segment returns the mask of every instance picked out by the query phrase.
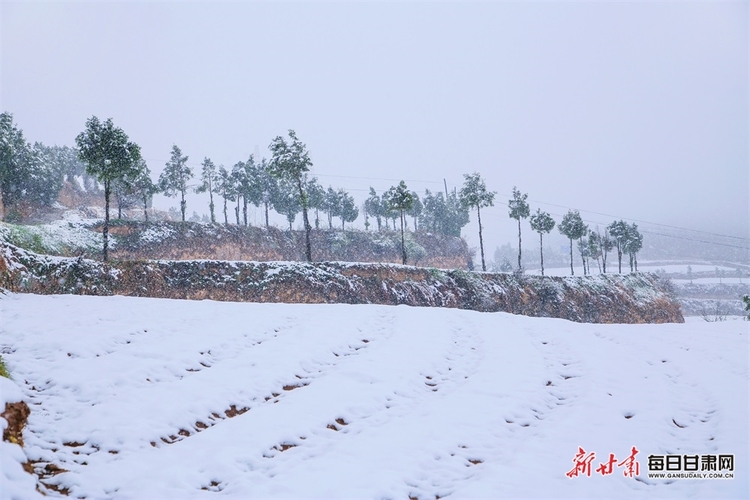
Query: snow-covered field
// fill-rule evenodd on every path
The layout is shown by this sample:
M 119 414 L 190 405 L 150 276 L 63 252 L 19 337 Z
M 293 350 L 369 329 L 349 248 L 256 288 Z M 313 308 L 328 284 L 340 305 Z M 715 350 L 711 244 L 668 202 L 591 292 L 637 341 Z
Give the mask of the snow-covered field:
M 691 264 L 691 271 L 694 275 L 710 273 L 713 276 L 705 277 L 698 277 L 694 278 L 694 282 L 715 283 L 720 283 L 719 277 L 714 275 L 717 269 L 726 274 L 722 277 L 722 281 L 726 283 L 736 283 L 740 282 L 740 278 L 736 276 L 737 268 L 704 264 Z M 688 264 L 650 264 L 646 262 L 638 265 L 638 272 L 663 272 L 668 275 L 675 274 L 687 274 Z M 550 276 L 570 276 L 570 266 L 565 267 L 557 267 L 549 268 L 545 267 L 545 275 Z M 608 261 L 607 268 L 607 272 L 611 274 L 617 274 L 618 268 L 616 257 L 613 261 Z M 574 271 L 576 276 L 583 276 L 583 269 L 580 263 L 574 263 Z M 591 262 L 591 272 L 595 275 L 600 272 L 596 262 Z M 622 268 L 624 274 L 630 273 L 630 268 L 628 263 L 624 261 Z M 540 269 L 528 269 L 527 274 L 541 275 Z M 747 277 L 742 280 L 747 283 Z M 748 276 L 746 272 L 742 276 Z M 689 282 L 686 278 L 684 281 Z
M 383 306 L 258 304 L 110 297 L 10 295 L 0 296 L 0 351 L 32 412 L 24 435 L 28 457 L 47 470 L 43 482 L 84 498 L 352 498 L 549 498 L 748 497 L 748 322 L 737 321 L 656 325 L 596 325 L 474 311 Z M 721 455 L 734 454 L 733 479 L 648 479 L 648 455 Z M 2 497 L 32 498 L 34 483 L 19 470 L 20 447 L 3 443 Z M 590 472 L 568 477 L 580 448 L 594 454 Z M 3 379 L 2 402 L 18 396 L 13 384 Z M 627 464 L 635 446 L 639 474 L 629 478 Z M 614 453 L 611 474 L 596 472 Z

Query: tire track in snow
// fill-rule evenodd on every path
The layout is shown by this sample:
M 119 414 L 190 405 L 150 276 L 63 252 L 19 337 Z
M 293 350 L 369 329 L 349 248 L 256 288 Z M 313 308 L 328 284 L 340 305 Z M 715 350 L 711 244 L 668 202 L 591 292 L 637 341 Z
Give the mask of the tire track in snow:
M 299 365 L 306 364 L 310 365 L 307 369 L 302 368 L 288 377 L 288 381 L 246 404 L 240 406 L 233 404 L 221 410 L 215 411 L 201 420 L 196 421 L 190 429 L 182 428 L 168 436 L 162 436 L 157 440 L 151 442 L 151 447 L 157 447 L 161 444 L 173 444 L 212 427 L 227 419 L 243 415 L 254 408 L 267 404 L 276 404 L 282 402 L 291 391 L 307 387 L 316 380 L 324 376 L 346 359 L 359 353 L 359 351 L 368 347 L 371 341 L 367 336 L 377 338 L 377 335 L 366 334 L 358 327 L 358 331 L 363 333 L 363 338 L 353 343 L 349 341 L 345 347 L 338 346 L 331 351 L 333 358 L 329 361 L 311 360 L 301 360 Z M 271 451 L 283 452 L 298 445 L 288 442 L 283 442 L 274 446 Z M 336 423 L 328 425 L 337 428 L 347 424 L 341 417 L 334 419 Z M 380 315 L 376 320 L 376 325 L 382 321 L 389 322 L 385 315 Z M 246 349 L 262 344 L 264 340 L 252 342 Z M 286 327 L 291 332 L 299 323 Z M 245 352 L 238 352 L 234 357 L 244 357 Z M 279 336 L 275 334 L 267 340 L 274 340 Z M 278 333 L 279 328 L 273 330 Z M 300 436 L 300 440 L 307 439 Z M 300 376 L 297 372 L 305 374 Z
M 615 345 L 619 348 L 631 351 L 634 356 L 640 356 L 649 367 L 653 378 L 665 382 L 670 402 L 662 406 L 673 409 L 662 420 L 657 428 L 660 429 L 660 442 L 651 443 L 659 448 L 650 451 L 664 454 L 703 453 L 720 451 L 715 442 L 722 416 L 718 405 L 712 396 L 710 390 L 700 379 L 694 376 L 695 370 L 686 371 L 681 362 L 672 356 L 653 351 L 663 343 L 670 345 L 670 351 L 674 353 L 681 350 L 688 354 L 692 347 L 683 345 L 685 340 L 676 343 L 668 337 L 652 342 L 648 350 L 639 339 L 635 342 L 622 342 L 618 337 L 597 332 L 596 336 Z M 653 481 L 644 475 L 637 480 L 652 487 L 663 487 L 673 481 Z M 699 451 L 695 449 L 687 443 L 704 442 Z M 698 357 L 703 358 L 707 353 L 703 352 Z M 633 413 L 625 418 L 632 418 Z
M 285 462 L 303 459 L 309 460 L 325 454 L 331 446 L 347 449 L 347 446 L 355 446 L 350 442 L 372 432 L 373 428 L 399 425 L 399 421 L 410 414 L 413 410 L 435 397 L 442 398 L 460 387 L 478 367 L 480 339 L 473 329 L 469 328 L 469 335 L 459 323 L 449 321 L 445 328 L 449 333 L 443 340 L 445 350 L 435 357 L 418 358 L 418 352 L 405 352 L 406 344 L 414 348 L 414 343 L 400 344 L 410 333 L 409 328 L 400 328 L 399 317 L 406 311 L 398 308 L 388 308 L 386 318 L 381 316 L 377 329 L 384 332 L 375 347 L 381 353 L 368 352 L 369 359 L 358 365 L 359 370 L 369 362 L 382 371 L 382 363 L 392 359 L 391 353 L 398 352 L 404 359 L 419 359 L 419 366 L 411 367 L 411 375 L 405 388 L 401 377 L 389 396 L 386 387 L 382 392 L 384 398 L 381 405 L 360 405 L 351 400 L 349 410 L 343 413 L 334 411 L 324 428 L 313 429 L 309 432 L 297 432 L 297 439 L 281 441 L 263 452 L 263 458 Z M 451 455 L 446 451 L 445 456 L 456 456 L 453 468 L 475 465 L 482 462 L 467 451 L 462 452 L 457 448 Z M 254 471 L 265 470 L 268 477 L 272 477 L 278 467 L 254 465 Z M 341 374 L 328 373 L 330 380 L 336 383 L 346 378 Z M 425 380 L 435 380 L 435 386 L 424 385 Z M 464 477 L 463 473 L 448 481 L 460 480 Z M 423 373 L 433 373 L 432 379 L 426 379 Z M 430 453 L 428 457 L 431 461 L 435 453 Z M 342 390 L 342 395 L 352 393 Z

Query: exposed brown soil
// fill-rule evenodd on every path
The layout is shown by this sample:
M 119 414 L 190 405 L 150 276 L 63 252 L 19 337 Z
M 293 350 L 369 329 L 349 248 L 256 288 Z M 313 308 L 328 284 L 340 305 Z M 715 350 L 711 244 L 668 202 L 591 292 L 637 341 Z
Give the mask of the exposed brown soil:
M 606 275 L 567 277 L 547 277 L 494 273 L 484 273 L 382 264 L 328 262 L 314 263 L 289 262 L 175 261 L 115 261 L 105 264 L 87 259 L 51 258 L 27 252 L 11 245 L 0 243 L 0 286 L 12 291 L 45 294 L 118 295 L 181 299 L 250 302 L 376 304 L 459 308 L 487 312 L 499 311 L 538 317 L 553 317 L 588 323 L 649 323 L 684 322 L 680 306 L 659 277 L 650 274 Z
M 23 440 L 22 433 L 28 417 L 31 411 L 25 402 L 21 401 L 20 402 L 6 403 L 5 409 L 0 416 L 8 421 L 8 426 L 3 432 L 3 440 L 9 442 L 23 446 Z

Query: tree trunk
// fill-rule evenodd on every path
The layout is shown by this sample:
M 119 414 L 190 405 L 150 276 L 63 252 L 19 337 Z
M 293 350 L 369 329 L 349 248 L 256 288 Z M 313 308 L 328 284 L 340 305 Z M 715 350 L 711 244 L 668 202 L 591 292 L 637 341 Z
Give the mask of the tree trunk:
M 486 272 L 485 258 L 483 249 L 482 226 L 481 222 L 480 209 L 478 204 L 477 206 L 477 211 L 479 231 L 480 249 L 481 258 L 482 266 L 482 270 Z
M 586 258 L 585 258 L 582 253 L 581 258 L 582 258 L 583 272 L 584 276 L 587 275 L 586 262 Z
M 297 179 L 300 196 L 301 206 L 302 204 L 303 219 L 305 230 L 305 239 L 306 237 L 305 246 L 306 244 L 305 250 L 307 262 L 312 262 L 312 256 L 310 234 L 312 228 L 309 222 L 307 202 L 307 198 L 302 185 L 302 179 L 300 175 Z
M 225 196 L 224 201 L 223 211 L 225 220 L 225 225 L 228 226 L 227 200 Z
M 332 229 L 332 213 L 330 212 L 327 213 L 329 225 L 329 229 Z
M 518 231 L 519 243 L 518 264 L 518 270 L 520 271 L 522 266 L 521 265 L 521 261 L 522 257 L 521 252 L 521 229 L 520 216 L 518 219 Z
M 544 233 L 540 232 L 540 246 L 541 266 L 541 275 L 544 276 L 544 272 L 543 255 L 543 234 Z
M 0 221 L 4 220 L 4 205 L 3 201 L 1 185 L 0 188 Z
M 243 194 L 243 220 L 244 226 L 248 226 L 247 213 L 247 200 L 245 196 Z
M 569 238 L 570 244 L 570 261 L 571 275 L 574 275 L 573 260 L 573 255 L 572 238 Z
M 237 203 L 235 207 L 236 225 L 240 226 L 240 220 L 239 216 L 240 212 L 240 198 L 238 194 L 237 199 Z
M 109 180 L 104 181 L 105 194 L 105 217 L 103 229 L 103 261 L 107 262 L 108 258 L 108 247 L 109 219 L 110 197 L 111 188 Z
M 182 221 L 185 222 L 186 218 L 186 207 L 185 194 L 184 190 L 182 191 L 181 192 L 181 205 Z
M 144 219 L 147 224 L 148 222 L 148 215 L 147 211 L 148 205 L 147 197 L 145 195 L 144 198 Z
M 401 212 L 401 232 L 402 254 L 402 264 L 406 266 L 407 256 L 405 247 L 404 228 L 404 215 L 402 210 Z
M 637 261 L 637 254 L 634 254 L 634 258 L 635 270 L 636 274 L 638 272 Z M 741 283 L 741 280 L 740 281 Z
M 209 186 L 210 203 L 209 208 L 210 206 L 210 212 L 211 222 L 213 225 L 216 221 L 215 220 L 215 213 L 214 209 L 215 209 L 212 193 L 212 192 Z
M 264 202 L 265 216 L 265 226 L 267 230 L 269 227 L 268 205 L 268 202 Z
M 604 249 L 602 252 L 602 269 L 604 274 L 606 274 L 607 253 Z
M 622 255 L 622 251 L 620 247 L 618 246 L 617 250 L 618 258 L 618 273 L 620 274 L 622 273 L 621 268 Z

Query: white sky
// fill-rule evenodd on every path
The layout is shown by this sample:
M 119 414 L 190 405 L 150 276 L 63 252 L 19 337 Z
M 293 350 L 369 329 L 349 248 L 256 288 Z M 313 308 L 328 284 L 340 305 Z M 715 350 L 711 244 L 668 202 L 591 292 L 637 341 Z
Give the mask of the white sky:
M 325 186 L 344 187 L 362 202 L 370 185 L 381 191 L 403 179 L 417 192 L 461 185 L 462 174 L 479 171 L 503 204 L 515 185 L 528 194 L 533 206 L 561 215 L 569 208 L 748 237 L 748 3 L 483 3 L 470 5 L 453 3 L 149 3 L 2 3 L 2 110 L 11 112 L 29 140 L 71 146 L 89 116 L 110 117 L 139 145 L 156 178 L 176 143 L 197 169 L 205 155 L 228 167 L 259 149 L 264 156 L 271 139 L 292 127 L 308 146 L 316 174 Z M 499 204 L 483 213 L 488 257 L 496 245 L 516 239 L 515 221 L 508 219 L 506 206 Z M 207 211 L 207 204 L 197 197 L 188 201 L 188 211 Z M 464 230 L 471 245 L 477 245 L 475 220 Z M 583 212 L 584 218 L 607 225 L 613 218 Z M 537 241 L 525 222 L 525 244 Z M 174 198 L 156 205 L 180 206 Z

